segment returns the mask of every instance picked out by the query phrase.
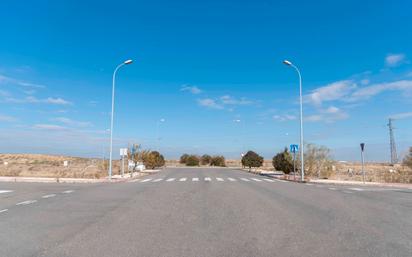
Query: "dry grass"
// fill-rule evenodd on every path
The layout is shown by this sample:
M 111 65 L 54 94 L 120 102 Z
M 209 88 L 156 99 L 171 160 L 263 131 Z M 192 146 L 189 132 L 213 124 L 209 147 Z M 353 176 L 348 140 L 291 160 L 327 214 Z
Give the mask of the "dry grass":
M 102 159 L 84 158 L 73 157 L 35 154 L 0 154 L 0 176 L 10 176 L 33 177 L 73 178 L 101 178 L 107 176 L 107 165 L 108 161 L 103 161 Z M 115 175 L 120 172 L 119 161 L 115 161 L 113 170 Z M 69 165 L 65 168 L 64 161 L 68 161 Z

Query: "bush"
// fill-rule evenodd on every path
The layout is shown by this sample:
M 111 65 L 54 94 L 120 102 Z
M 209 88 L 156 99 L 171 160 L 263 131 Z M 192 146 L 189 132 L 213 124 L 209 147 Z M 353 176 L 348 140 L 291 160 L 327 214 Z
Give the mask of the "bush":
M 165 162 L 163 155 L 156 151 L 152 151 L 144 157 L 143 162 L 145 166 L 149 169 L 155 169 L 155 168 L 164 166 Z
M 410 168 L 412 168 L 412 147 L 410 147 L 409 152 L 410 153 L 406 156 L 405 157 L 403 161 L 403 164 L 406 166 Z
M 332 170 L 332 166 L 333 162 L 330 156 L 330 149 L 324 146 L 320 146 L 313 144 L 307 144 L 305 147 L 305 151 L 304 156 L 305 160 L 304 165 L 305 163 L 305 174 L 310 177 L 327 178 L 333 174 Z M 298 168 L 300 164 L 300 161 L 297 161 Z
M 287 148 L 285 148 L 284 151 L 281 152 L 275 155 L 272 160 L 273 168 L 274 166 L 275 170 L 282 171 L 286 174 L 288 174 L 293 171 L 293 159 L 291 154 L 289 153 Z
M 225 164 L 225 157 L 223 156 L 213 156 L 211 159 L 210 164 L 212 166 L 216 166 L 223 167 L 227 166 Z
M 189 155 L 187 158 L 185 164 L 186 162 L 186 166 L 199 166 L 200 158 L 198 156 L 194 155 Z
M 263 157 L 252 151 L 249 151 L 243 156 L 241 161 L 243 166 L 248 167 L 249 167 L 249 171 L 250 171 L 252 167 L 261 167 L 263 163 Z
M 189 156 L 188 154 L 184 154 L 180 157 L 180 161 L 178 161 L 182 164 L 186 164 L 186 162 Z
M 212 157 L 210 155 L 204 154 L 201 158 L 201 164 L 204 165 L 210 165 L 212 160 Z

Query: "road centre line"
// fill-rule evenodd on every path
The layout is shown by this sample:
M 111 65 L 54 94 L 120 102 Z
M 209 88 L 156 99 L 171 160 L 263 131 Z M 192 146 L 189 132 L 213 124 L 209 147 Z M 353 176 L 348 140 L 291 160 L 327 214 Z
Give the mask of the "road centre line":
M 35 203 L 38 201 L 36 200 L 29 200 L 21 202 L 20 202 L 15 205 L 17 206 L 22 205 L 26 205 L 30 204 Z
M 250 178 L 253 180 L 259 182 L 263 181 L 262 180 L 255 178 Z
M 4 210 L 0 210 L 0 213 L 3 213 L 8 211 L 8 209 L 2 209 Z
M 183 178 L 182 178 L 178 181 L 183 182 L 187 180 L 187 178 L 185 177 Z
M 0 194 L 5 193 L 10 193 L 14 191 L 10 190 L 0 190 Z
M 143 183 L 151 181 L 153 179 L 145 179 L 140 182 Z
M 229 177 L 228 180 L 233 182 L 238 180 L 236 180 L 236 179 Z
M 160 179 L 156 179 L 151 182 L 159 182 L 163 180 L 162 178 L 158 178 Z
M 211 181 L 211 178 L 209 177 L 205 177 L 205 179 L 203 180 L 207 181 Z
M 225 180 L 222 178 L 216 178 L 217 181 L 222 182 Z
M 263 180 L 270 182 L 274 182 L 274 180 L 264 178 L 266 179 Z
M 166 180 L 166 182 L 170 182 L 175 181 L 176 178 L 170 178 Z
M 74 190 L 67 190 L 62 192 L 64 194 L 69 194 L 74 192 Z
M 51 198 L 56 196 L 56 194 L 50 194 L 42 196 L 43 199 Z
M 197 182 L 199 181 L 199 178 L 192 178 L 192 181 Z
M 364 189 L 360 188 L 348 188 L 349 190 L 356 191 L 364 191 Z
M 245 178 L 241 178 L 241 180 L 246 181 L 251 181 L 249 179 Z

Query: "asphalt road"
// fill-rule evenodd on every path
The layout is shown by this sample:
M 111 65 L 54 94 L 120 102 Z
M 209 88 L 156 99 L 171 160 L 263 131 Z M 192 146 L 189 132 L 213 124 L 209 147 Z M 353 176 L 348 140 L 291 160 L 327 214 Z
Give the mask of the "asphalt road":
M 35 183 L 0 183 L 0 256 L 14 257 L 37 256 L 97 256 L 145 256 L 207 257 L 214 256 L 318 256 L 412 256 L 412 189 L 390 189 L 371 187 L 337 186 L 291 183 L 270 179 L 236 170 L 224 169 L 197 169 L 167 169 L 157 174 L 126 183 L 96 184 L 89 185 L 77 184 Z

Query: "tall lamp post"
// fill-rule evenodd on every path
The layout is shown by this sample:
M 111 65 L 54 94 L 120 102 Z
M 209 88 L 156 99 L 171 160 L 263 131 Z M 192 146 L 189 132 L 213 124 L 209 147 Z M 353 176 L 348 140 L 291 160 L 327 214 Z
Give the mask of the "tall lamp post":
M 163 118 L 161 118 L 161 119 L 157 121 L 156 134 L 156 149 L 159 153 L 160 151 L 160 137 L 159 132 L 161 123 L 164 123 L 166 120 Z
M 112 98 L 111 117 L 110 136 L 110 152 L 109 171 L 109 179 L 112 179 L 112 162 L 113 144 L 113 129 L 114 113 L 114 109 L 115 89 L 115 84 L 116 74 L 117 72 L 122 66 L 130 64 L 133 62 L 131 59 L 129 59 L 118 65 L 115 69 L 113 73 L 112 82 Z
M 297 71 L 299 79 L 300 99 L 300 148 L 301 168 L 301 181 L 304 182 L 304 157 L 303 152 L 304 154 L 303 135 L 303 108 L 302 89 L 302 80 L 300 72 L 298 68 L 291 62 L 287 60 L 284 60 L 283 62 L 284 64 L 294 68 Z

